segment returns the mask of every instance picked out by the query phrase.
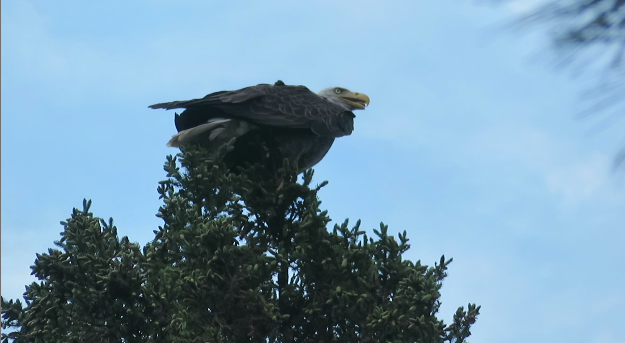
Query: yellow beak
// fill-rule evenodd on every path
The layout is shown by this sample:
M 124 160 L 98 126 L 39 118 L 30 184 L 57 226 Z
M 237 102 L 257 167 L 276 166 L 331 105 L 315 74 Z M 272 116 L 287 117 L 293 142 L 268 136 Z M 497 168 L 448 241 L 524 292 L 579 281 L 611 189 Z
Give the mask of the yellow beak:
M 370 104 L 370 98 L 366 94 L 353 92 L 349 91 L 339 95 L 338 96 L 345 102 L 356 109 L 366 109 L 364 108 Z

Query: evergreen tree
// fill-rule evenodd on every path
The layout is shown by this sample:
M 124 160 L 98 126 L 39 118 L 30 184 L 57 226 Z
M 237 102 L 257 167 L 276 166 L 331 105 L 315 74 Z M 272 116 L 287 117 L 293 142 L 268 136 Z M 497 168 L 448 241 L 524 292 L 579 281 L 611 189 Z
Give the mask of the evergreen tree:
M 82 210 L 73 209 L 72 217 L 61 223 L 64 228 L 56 248 L 37 256 L 32 272 L 40 281 L 27 286 L 23 302 L 2 299 L 2 341 L 27 342 L 425 342 L 464 342 L 479 312 L 479 306 L 470 303 L 467 309 L 459 307 L 449 326 L 436 317 L 440 304 L 440 290 L 449 262 L 443 257 L 432 267 L 405 260 L 401 256 L 409 247 L 405 232 L 393 238 L 383 223 L 372 238 L 359 228 L 360 222 L 350 228 L 347 221 L 329 231 L 326 226 L 332 220 L 319 207 L 318 192 L 324 184 L 311 188 L 312 170 L 304 172 L 301 182 L 297 182 L 296 167 L 286 162 L 276 171 L 256 164 L 234 172 L 228 171 L 222 161 L 232 146 L 232 141 L 213 154 L 204 145 L 189 146 L 175 157 L 168 156 L 165 166 L 167 180 L 160 182 L 157 190 L 164 202 L 157 213 L 164 223 L 155 233 L 155 238 L 142 249 L 126 237 L 119 239 L 112 219 L 107 222 L 90 213 L 91 201 L 84 201 Z

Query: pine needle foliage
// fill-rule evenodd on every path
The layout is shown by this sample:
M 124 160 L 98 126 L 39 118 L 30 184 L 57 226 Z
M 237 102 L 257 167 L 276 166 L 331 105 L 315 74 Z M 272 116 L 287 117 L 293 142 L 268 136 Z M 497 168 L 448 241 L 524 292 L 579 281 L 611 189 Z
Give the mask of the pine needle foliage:
M 84 201 L 82 210 L 74 209 L 70 219 L 62 222 L 63 230 L 55 248 L 37 256 L 31 272 L 41 281 L 27 285 L 23 302 L 2 299 L 2 342 L 390 342 L 465 342 L 481 308 L 473 304 L 459 308 L 449 326 L 436 317 L 440 304 L 440 291 L 450 261 L 443 257 L 431 267 L 401 258 L 409 248 L 406 232 L 393 237 L 384 223 L 369 237 L 358 222 L 350 227 L 347 221 L 328 230 L 329 215 L 320 209 L 319 191 L 326 183 L 312 187 L 313 170 L 306 171 L 298 182 L 296 167 L 285 161 L 280 168 L 267 168 L 257 164 L 235 171 L 229 171 L 221 161 L 233 145 L 231 141 L 213 153 L 204 145 L 189 146 L 176 156 L 168 156 L 164 167 L 168 178 L 158 184 L 158 192 L 163 202 L 156 215 L 164 220 L 153 240 L 142 248 L 125 237 L 119 238 L 113 220 L 105 221 L 90 213 L 91 201 Z

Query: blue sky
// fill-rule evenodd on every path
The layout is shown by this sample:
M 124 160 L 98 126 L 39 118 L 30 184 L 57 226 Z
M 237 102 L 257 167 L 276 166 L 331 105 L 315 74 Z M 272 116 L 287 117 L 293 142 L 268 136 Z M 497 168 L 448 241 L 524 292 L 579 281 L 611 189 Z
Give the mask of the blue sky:
M 2 296 L 20 298 L 24 285 L 32 281 L 29 268 L 38 252 L 46 251 L 59 236 L 60 224 L 84 198 L 93 199 L 95 215 L 114 218 L 121 234 L 144 245 L 161 222 L 154 216 L 160 204 L 155 187 L 165 176 L 162 166 L 166 155 L 177 152 L 164 145 L 175 131 L 172 113 L 147 109 L 152 103 L 200 97 L 208 93 L 277 81 L 305 85 L 314 91 L 337 85 L 370 95 L 372 103 L 367 110 L 358 112 L 353 136 L 339 139 L 325 159 L 316 168 L 316 182 L 331 181 L 321 194 L 323 205 L 336 221 L 363 219 L 363 228 L 374 229 L 383 221 L 395 232 L 406 230 L 413 246 L 406 257 L 432 265 L 442 254 L 454 258 L 443 291 L 441 317 L 449 322 L 456 307 L 472 302 L 482 305 L 482 314 L 473 330 L 472 342 L 623 342 L 621 309 L 625 306 L 625 179 L 610 170 L 613 155 L 621 144 L 622 122 L 601 131 L 592 130 L 595 121 L 575 121 L 579 93 L 589 84 L 530 61 L 531 56 L 548 45 L 540 30 L 523 35 L 499 31 L 497 24 L 515 17 L 523 2 L 494 7 L 456 1 L 292 1 L 224 2 L 156 0 L 111 2 L 8 0 L 1 3 L 2 46 L 1 151 Z

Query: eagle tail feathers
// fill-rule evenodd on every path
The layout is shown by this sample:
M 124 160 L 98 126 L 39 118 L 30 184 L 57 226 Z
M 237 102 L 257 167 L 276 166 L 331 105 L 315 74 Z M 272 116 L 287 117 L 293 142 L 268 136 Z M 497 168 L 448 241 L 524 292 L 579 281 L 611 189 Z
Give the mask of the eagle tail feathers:
M 160 103 L 148 106 L 149 108 L 154 109 L 167 109 L 165 110 L 184 108 L 186 109 L 193 106 L 197 104 L 208 105 L 214 105 L 219 103 L 218 100 L 212 99 L 192 99 L 194 100 L 178 101 L 168 102 L 164 103 Z
M 160 103 L 148 106 L 148 108 L 155 109 L 166 109 L 166 110 L 179 108 L 183 108 L 185 107 L 180 104 L 185 102 L 183 101 L 175 101 L 173 102 Z
M 217 118 L 213 118 L 206 123 L 186 130 L 184 130 L 173 136 L 167 144 L 168 147 L 179 147 L 183 144 L 203 133 L 210 131 L 209 140 L 213 140 L 222 133 L 225 129 L 224 124 L 225 124 L 231 121 L 231 119 Z

